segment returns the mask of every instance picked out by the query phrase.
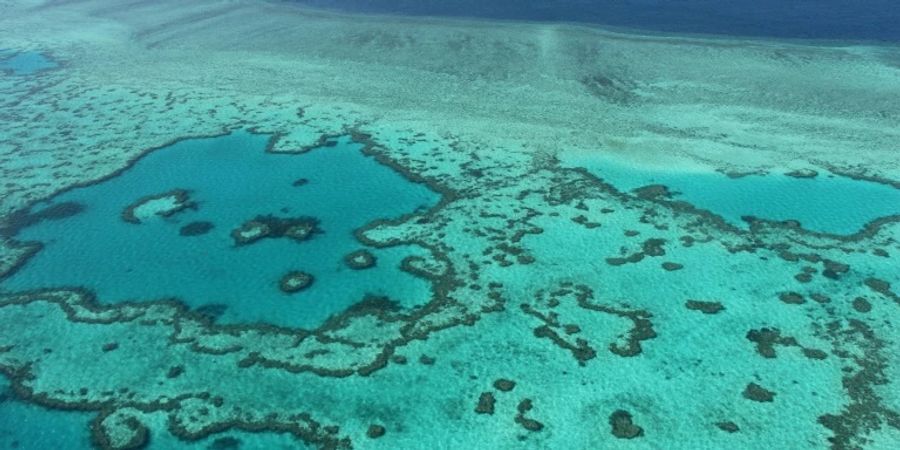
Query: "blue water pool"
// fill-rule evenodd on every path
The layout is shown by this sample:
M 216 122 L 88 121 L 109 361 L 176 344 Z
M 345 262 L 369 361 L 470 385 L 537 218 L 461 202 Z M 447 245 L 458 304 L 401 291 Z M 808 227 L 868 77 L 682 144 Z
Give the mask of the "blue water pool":
M 677 200 L 683 200 L 719 215 L 732 224 L 746 228 L 747 224 L 741 217 L 748 216 L 771 220 L 797 220 L 806 229 L 819 232 L 846 235 L 859 231 L 868 223 L 879 218 L 900 213 L 900 190 L 884 184 L 853 179 L 824 172 L 812 178 L 794 177 L 775 172 L 764 175 L 756 174 L 733 178 L 721 173 L 656 170 L 638 167 L 612 158 L 591 156 L 570 158 L 567 164 L 583 167 L 623 191 L 627 191 L 653 184 L 665 185 Z
M 92 448 L 89 435 L 89 423 L 93 415 L 89 413 L 45 409 L 37 405 L 19 400 L 12 392 L 8 378 L 0 376 L 0 449 L 39 449 L 62 448 L 77 450 L 87 450 Z
M 353 236 L 353 231 L 376 219 L 396 217 L 435 205 L 439 196 L 422 185 L 411 182 L 359 151 L 362 146 L 343 138 L 301 155 L 265 153 L 268 136 L 237 132 L 223 137 L 186 140 L 149 154 L 120 175 L 95 185 L 69 191 L 53 199 L 53 205 L 83 204 L 83 211 L 62 219 L 42 221 L 20 231 L 16 239 L 43 242 L 45 247 L 0 286 L 4 290 L 21 290 L 59 286 L 83 286 L 95 292 L 101 302 L 178 298 L 193 307 L 212 312 L 223 322 L 264 322 L 282 325 L 311 327 L 362 299 L 366 294 L 385 295 L 409 307 L 430 300 L 430 284 L 398 269 L 402 258 L 425 252 L 417 246 L 367 250 L 376 257 L 376 266 L 356 271 L 344 262 L 346 254 L 366 248 Z M 303 241 L 288 238 L 262 239 L 247 245 L 236 245 L 231 232 L 254 218 L 268 215 L 282 219 L 309 217 L 317 219 L 320 232 Z M 151 214 L 134 223 L 122 219 L 125 211 L 143 199 L 179 189 L 186 192 L 193 206 L 166 216 Z M 279 288 L 280 279 L 294 270 L 313 275 L 314 283 L 302 292 L 286 293 Z
M 14 75 L 30 75 L 45 70 L 57 67 L 57 63 L 42 53 L 31 51 L 14 53 L 10 53 L 0 50 L 0 72 L 8 72 Z

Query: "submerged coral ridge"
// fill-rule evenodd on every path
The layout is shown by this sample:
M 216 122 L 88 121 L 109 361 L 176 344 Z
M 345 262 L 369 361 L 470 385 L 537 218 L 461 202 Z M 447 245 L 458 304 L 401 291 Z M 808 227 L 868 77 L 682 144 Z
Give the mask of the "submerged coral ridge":
M 132 5 L 126 14 L 101 1 L 47 3 L 37 10 L 11 4 L 12 20 L 0 18 L 16 47 L 45 49 L 58 67 L 0 77 L 0 206 L 0 367 L 17 399 L 51 410 L 90 413 L 89 442 L 100 449 L 168 446 L 276 434 L 316 448 L 418 448 L 450 442 L 461 448 L 752 448 L 879 448 L 900 441 L 899 335 L 891 319 L 900 305 L 900 210 L 889 207 L 867 222 L 822 221 L 855 231 L 840 234 L 789 218 L 763 215 L 735 221 L 711 202 L 695 203 L 676 186 L 652 182 L 626 187 L 629 165 L 671 164 L 673 173 L 725 174 L 714 183 L 767 181 L 860 183 L 897 190 L 900 162 L 895 158 L 897 105 L 884 99 L 898 90 L 891 49 L 636 36 L 561 25 L 452 22 L 338 15 L 275 3 L 207 1 Z M 58 18 L 80 19 L 97 31 L 71 43 Z M 577 164 L 597 153 L 623 161 L 623 166 Z M 810 79 L 833 85 L 826 95 L 806 86 Z M 88 240 L 68 233 L 98 229 Z M 761 67 L 753 76 L 729 67 Z M 112 263 L 82 257 L 97 251 Z M 221 29 L 244 33 L 238 41 Z

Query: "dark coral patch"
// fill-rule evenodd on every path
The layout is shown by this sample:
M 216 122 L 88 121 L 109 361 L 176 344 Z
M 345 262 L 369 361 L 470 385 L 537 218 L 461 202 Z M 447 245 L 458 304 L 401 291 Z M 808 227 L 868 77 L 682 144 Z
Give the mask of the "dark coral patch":
M 619 409 L 613 412 L 609 418 L 609 423 L 612 429 L 612 433 L 616 438 L 623 439 L 633 439 L 643 435 L 643 429 L 634 423 L 632 415 L 627 411 Z
M 773 328 L 762 328 L 748 331 L 746 338 L 757 345 L 757 353 L 766 358 L 776 358 L 775 345 L 794 346 L 799 345 L 794 337 L 782 337 L 779 329 Z
M 885 293 L 890 292 L 891 286 L 888 282 L 874 277 L 870 277 L 864 281 L 865 285 L 877 292 L 881 293 Z
M 779 294 L 779 299 L 783 302 L 787 304 L 801 304 L 805 303 L 805 299 L 801 294 L 794 292 L 783 292 Z
M 818 360 L 822 360 L 827 358 L 827 353 L 821 350 L 809 348 L 803 348 L 802 353 L 808 358 Z
M 347 266 L 355 270 L 361 270 L 374 267 L 376 263 L 376 258 L 372 253 L 365 249 L 361 249 L 350 253 L 344 256 L 344 261 Z
M 812 274 L 809 272 L 802 272 L 804 273 L 799 273 L 794 276 L 795 280 L 796 280 L 801 283 L 808 283 L 812 281 Z
M 168 208 L 155 211 L 153 215 L 161 217 L 169 217 L 174 215 L 187 209 L 196 209 L 197 205 L 190 200 L 189 191 L 182 189 L 174 189 L 174 190 L 158 194 L 145 196 L 139 199 L 126 207 L 121 214 L 121 218 L 126 222 L 136 224 L 140 224 L 142 221 L 138 214 L 138 210 L 142 207 L 153 202 L 169 198 L 172 200 L 172 204 Z
M 525 416 L 533 407 L 532 400 L 530 399 L 524 399 L 518 404 L 517 409 L 518 413 L 515 417 L 515 422 L 519 424 L 528 431 L 537 432 L 542 430 L 544 426 L 542 423 L 536 420 Z
M 184 367 L 179 365 L 180 366 L 175 366 L 171 367 L 167 373 L 166 377 L 170 379 L 176 378 L 183 374 L 185 370 Z
M 776 328 L 762 328 L 748 331 L 746 338 L 756 344 L 757 352 L 762 356 L 769 359 L 777 357 L 775 347 L 777 345 L 789 347 L 796 347 L 800 348 L 804 356 L 811 359 L 821 360 L 827 358 L 827 353 L 821 350 L 805 347 L 798 342 L 796 338 L 789 336 L 782 336 L 781 331 Z
M 833 448 L 842 449 L 863 448 L 870 442 L 866 436 L 873 431 L 898 422 L 896 411 L 886 404 L 879 391 L 881 386 L 888 386 L 891 380 L 885 372 L 889 361 L 887 342 L 880 338 L 868 324 L 857 319 L 834 321 L 826 325 L 826 335 L 834 344 L 833 354 L 842 359 L 852 361 L 856 368 L 846 367 L 841 383 L 850 401 L 839 412 L 822 414 L 818 419 L 819 423 L 832 431 L 833 436 L 827 438 Z
M 807 168 L 799 169 L 792 171 L 786 173 L 787 176 L 795 178 L 808 179 L 814 178 L 818 176 L 818 172 L 815 170 Z
M 891 288 L 891 284 L 884 280 L 875 277 L 871 277 L 864 280 L 864 284 L 868 287 L 874 291 L 879 293 L 888 298 L 892 300 L 900 306 L 900 296 L 893 292 Z
M 550 326 L 542 325 L 533 330 L 534 337 L 550 339 L 553 343 L 562 348 L 569 350 L 579 363 L 583 365 L 587 361 L 596 357 L 596 350 L 589 345 L 588 341 L 580 338 L 576 339 L 574 345 L 564 339 L 555 331 Z
M 695 311 L 699 311 L 705 314 L 717 314 L 725 309 L 723 305 L 719 302 L 711 301 L 687 300 L 685 304 L 686 308 Z
M 656 184 L 654 185 L 648 185 L 633 190 L 632 192 L 642 199 L 649 200 L 665 200 L 673 198 L 673 194 L 667 186 Z
M 665 262 L 663 263 L 662 264 L 662 268 L 667 271 L 676 271 L 681 269 L 684 267 L 682 264 L 671 262 Z
M 121 432 L 128 433 L 124 435 L 129 439 L 119 442 L 111 443 L 106 434 L 101 432 L 96 428 L 102 428 L 100 421 L 96 419 L 92 425 L 92 437 L 96 446 L 103 449 L 111 448 L 127 450 L 146 448 L 150 440 L 150 433 L 148 428 L 135 417 L 129 417 L 122 422 L 124 426 Z
M 227 311 L 228 305 L 224 304 L 207 304 L 196 308 L 195 312 L 211 322 L 215 321 L 219 318 Z
M 119 348 L 119 344 L 116 342 L 105 343 L 100 349 L 104 352 L 108 352 L 116 350 Z
M 16 235 L 19 230 L 26 228 L 46 220 L 59 220 L 74 216 L 84 211 L 85 207 L 83 204 L 75 202 L 64 202 L 49 206 L 33 213 L 26 209 L 15 212 L 7 216 L 5 221 L 0 221 L 0 236 L 5 236 L 10 237 Z
M 608 265 L 615 266 L 619 266 L 623 265 L 627 263 L 636 263 L 641 261 L 644 257 L 643 253 L 638 252 L 638 253 L 633 254 L 626 257 L 617 257 L 605 258 Z
M 371 424 L 367 430 L 366 434 L 369 438 L 376 439 L 381 437 L 386 434 L 386 429 L 384 426 L 376 424 Z
M 866 313 L 870 312 L 872 308 L 871 303 L 862 297 L 856 297 L 852 303 L 853 308 L 858 312 L 862 313 Z
M 182 236 L 195 236 L 207 234 L 209 232 L 214 228 L 214 224 L 210 222 L 206 221 L 195 221 L 185 225 L 180 228 L 179 233 Z
M 310 238 L 315 234 L 320 232 L 318 219 L 310 217 L 281 218 L 270 215 L 258 216 L 230 232 L 236 246 L 248 245 L 265 238 L 277 238 L 286 237 L 298 241 L 304 241 Z
M 755 383 L 751 382 L 746 387 L 742 394 L 744 398 L 758 402 L 773 402 L 776 394 Z
M 658 238 L 652 238 L 646 240 L 642 245 L 642 250 L 645 255 L 653 257 L 664 256 L 666 253 L 664 247 L 666 240 Z
M 641 261 L 646 257 L 655 257 L 664 256 L 666 253 L 664 246 L 667 240 L 658 238 L 652 238 L 644 241 L 641 245 L 641 250 L 626 256 L 616 257 L 610 257 L 605 259 L 608 265 L 619 266 L 629 263 L 637 263 Z M 622 249 L 622 254 L 625 254 L 625 249 Z M 669 264 L 677 264 L 675 263 L 666 263 Z
M 501 378 L 494 381 L 493 385 L 495 389 L 504 392 L 509 392 L 513 390 L 516 386 L 516 382 L 508 379 Z
M 731 421 L 723 421 L 721 422 L 717 422 L 716 425 L 719 429 L 729 433 L 734 433 L 739 431 L 738 425 Z
M 825 268 L 822 274 L 826 277 L 830 279 L 836 280 L 840 278 L 840 276 L 849 271 L 850 267 L 849 265 L 831 260 L 827 259 L 824 262 Z
M 577 216 L 572 218 L 572 221 L 583 226 L 588 229 L 593 229 L 601 226 L 600 222 L 594 222 L 589 220 L 586 216 L 582 215 Z
M 282 292 L 289 293 L 295 293 L 306 289 L 313 284 L 314 280 L 313 276 L 307 273 L 300 271 L 293 271 L 284 275 L 279 282 L 279 287 Z
M 495 404 L 496 401 L 492 393 L 488 392 L 484 392 L 480 394 L 477 405 L 476 404 L 475 412 L 479 414 L 486 414 L 490 415 L 494 414 Z
M 652 323 L 649 319 L 650 314 L 644 311 L 639 310 L 627 314 L 619 314 L 620 316 L 629 318 L 633 323 L 633 328 L 627 333 L 625 345 L 620 345 L 617 343 L 611 343 L 608 347 L 611 352 L 622 357 L 631 357 L 639 355 L 642 351 L 641 341 L 652 339 L 657 336 Z
M 526 303 L 521 304 L 522 311 L 540 320 L 543 324 L 534 329 L 534 337 L 549 339 L 557 346 L 571 352 L 580 365 L 584 365 L 587 361 L 596 357 L 596 350 L 587 339 L 577 336 L 583 330 L 578 324 L 570 323 L 564 324 L 560 321 L 559 313 L 553 310 L 558 307 L 563 299 L 574 300 L 578 307 L 587 310 L 617 316 L 631 321 L 633 325 L 631 329 L 619 336 L 618 341 L 607 344 L 609 351 L 619 356 L 626 357 L 636 356 L 642 352 L 641 342 L 656 337 L 656 333 L 650 320 L 652 316 L 648 311 L 619 308 L 593 303 L 593 290 L 585 285 L 568 283 L 562 283 L 560 289 L 550 292 L 539 290 L 535 297 L 536 306 Z
M 234 437 L 228 436 L 215 439 L 210 445 L 209 448 L 211 450 L 237 450 L 242 446 L 242 441 Z

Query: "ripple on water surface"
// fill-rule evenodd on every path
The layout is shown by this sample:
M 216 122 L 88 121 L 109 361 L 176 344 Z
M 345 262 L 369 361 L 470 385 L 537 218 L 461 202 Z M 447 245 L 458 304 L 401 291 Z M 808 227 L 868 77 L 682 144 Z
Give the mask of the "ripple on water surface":
M 304 154 L 274 154 L 265 151 L 268 136 L 239 132 L 216 138 L 186 140 L 151 153 L 114 178 L 56 196 L 51 205 L 36 205 L 35 212 L 64 205 L 83 205 L 53 220 L 41 220 L 20 230 L 16 239 L 42 242 L 45 246 L 1 285 L 4 290 L 19 290 L 78 285 L 94 291 L 102 303 L 175 297 L 223 322 L 263 322 L 287 326 L 313 327 L 368 295 L 385 295 L 408 307 L 430 301 L 430 284 L 398 269 L 404 256 L 425 255 L 426 250 L 412 245 L 368 250 L 374 257 L 374 267 L 352 268 L 344 258 L 366 247 L 355 238 L 353 231 L 377 219 L 396 217 L 435 205 L 439 196 L 420 184 L 413 183 L 359 151 L 361 146 L 343 137 Z M 301 289 L 282 289 L 300 273 L 311 276 L 311 284 Z

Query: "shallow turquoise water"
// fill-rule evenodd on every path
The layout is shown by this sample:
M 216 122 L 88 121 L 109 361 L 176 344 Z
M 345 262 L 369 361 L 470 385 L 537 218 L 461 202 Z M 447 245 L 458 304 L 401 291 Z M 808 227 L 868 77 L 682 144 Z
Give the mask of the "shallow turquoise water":
M 856 180 L 823 172 L 814 178 L 797 178 L 778 173 L 731 178 L 722 173 L 697 173 L 640 168 L 612 158 L 592 157 L 568 157 L 566 164 L 583 167 L 623 191 L 629 191 L 643 186 L 658 184 L 667 186 L 677 200 L 683 200 L 719 215 L 732 224 L 746 228 L 742 215 L 771 220 L 797 220 L 805 228 L 813 231 L 844 235 L 857 232 L 868 223 L 878 218 L 900 213 L 900 190 L 879 183 Z
M 7 449 L 19 448 L 24 449 L 69 449 L 74 450 L 91 448 L 88 430 L 88 425 L 94 414 L 86 412 L 70 412 L 46 409 L 35 404 L 18 400 L 11 394 L 8 378 L 0 376 L 0 448 Z
M 96 415 L 92 412 L 70 411 L 47 409 L 33 403 L 24 402 L 14 397 L 10 391 L 9 380 L 5 377 L 0 376 L 0 449 L 49 449 L 86 450 L 94 448 L 90 436 L 90 422 Z M 255 448 L 300 450 L 311 448 L 291 435 L 284 433 L 253 433 L 233 429 L 191 442 L 180 440 L 163 427 L 158 427 L 150 431 L 150 444 L 148 448 L 161 449 L 173 448 L 225 450 L 251 449 Z M 165 414 L 160 414 L 160 420 L 165 421 Z
M 0 49 L 0 72 L 6 71 L 10 71 L 15 75 L 28 75 L 56 67 L 57 63 L 46 57 L 43 53 L 37 52 L 22 52 L 11 54 L 6 54 Z
M 393 112 L 373 121 L 355 110 L 347 113 L 389 149 L 382 153 L 451 192 L 442 210 L 403 223 L 446 255 L 448 272 L 435 283 L 435 300 L 420 315 L 394 316 L 377 307 L 323 333 L 274 333 L 258 328 L 194 327 L 164 311 L 112 319 L 75 314 L 55 296 L 33 295 L 25 301 L 2 293 L 83 285 L 105 303 L 175 297 L 228 323 L 254 322 L 311 328 L 369 294 L 388 295 L 410 308 L 432 298 L 429 284 L 398 269 L 404 256 L 426 253 L 420 247 L 366 248 L 378 257 L 377 267 L 357 272 L 345 266 L 344 255 L 365 248 L 352 232 L 376 219 L 400 216 L 436 205 L 439 195 L 377 163 L 344 137 L 301 156 L 265 153 L 267 137 L 242 131 L 216 138 L 186 140 L 153 152 L 109 181 L 63 193 L 33 210 L 66 204 L 84 204 L 84 212 L 24 227 L 13 239 L 40 241 L 46 246 L 13 276 L 0 282 L 0 319 L 0 366 L 36 395 L 28 399 L 0 398 L 0 448 L 90 449 L 90 420 L 113 409 L 149 408 L 135 418 L 150 429 L 149 449 L 279 449 L 332 448 L 285 433 L 281 423 L 301 410 L 356 448 L 570 449 L 721 449 L 870 448 L 895 448 L 900 436 L 894 422 L 900 395 L 894 384 L 897 334 L 890 321 L 897 303 L 897 227 L 886 226 L 875 236 L 846 241 L 788 233 L 739 233 L 710 226 L 706 216 L 670 212 L 669 206 L 627 201 L 587 179 L 530 154 L 471 140 L 480 134 L 436 137 L 439 114 L 422 120 L 422 134 L 409 119 L 389 125 Z M 650 184 L 666 184 L 676 196 L 746 228 L 743 216 L 797 220 L 812 230 L 848 234 L 879 217 L 900 213 L 900 190 L 822 172 L 816 179 L 797 179 L 777 173 L 733 179 L 721 174 L 644 170 L 613 159 L 588 158 L 567 163 L 585 167 L 625 192 Z M 132 108 L 132 95 L 103 89 L 132 86 L 134 95 L 157 97 L 159 84 L 130 86 L 122 73 L 95 77 L 73 65 L 81 82 L 63 82 L 59 100 L 25 89 L 65 78 L 66 70 L 41 72 L 40 60 L 25 58 L 0 76 L 42 108 L 20 109 L 20 119 L 48 123 L 19 138 L 16 126 L 0 136 L 18 146 L 3 166 L 45 176 L 69 159 L 30 149 L 76 117 L 99 124 L 99 107 Z M 303 243 L 282 237 L 235 248 L 230 232 L 251 218 L 268 214 L 284 218 L 317 216 L 324 232 Z M 197 208 L 135 224 L 122 221 L 122 212 L 140 198 L 177 189 L 187 189 Z M 161 115 L 137 105 L 122 120 L 159 119 L 171 124 L 212 106 L 206 87 L 172 82 L 172 94 L 184 103 Z M 231 98 L 242 123 L 289 133 L 279 112 L 295 111 L 264 102 L 251 92 Z M 317 279 L 309 290 L 289 295 L 278 290 L 278 279 L 294 269 L 309 272 Z M 172 434 L 177 420 L 210 425 L 210 435 L 192 441 Z M 624 438 L 616 434 L 613 411 L 628 411 L 643 434 Z M 750 337 L 767 328 L 782 334 L 768 357 Z M 646 318 L 653 336 L 642 335 L 637 355 L 613 350 L 645 330 L 634 317 Z M 76 154 L 103 147 L 103 133 L 66 147 Z M 398 41 L 362 29 L 353 43 L 384 40 L 385 55 Z M 752 381 L 771 391 L 775 401 L 754 400 L 743 393 Z M 545 27 L 541 44 L 568 43 L 563 31 Z M 214 226 L 208 233 L 181 236 L 182 226 L 207 221 Z M 688 306 L 693 300 L 718 305 L 722 311 L 709 314 Z M 335 129 L 345 123 L 326 113 L 320 128 Z M 842 427 L 855 428 L 849 445 L 836 440 Z M 584 344 L 597 353 L 583 361 L 573 349 Z M 846 264 L 849 272 L 828 276 L 829 263 Z M 275 433 L 227 428 L 240 421 Z M 300 113 L 316 123 L 317 100 Z M 781 299 L 784 292 L 804 297 L 802 305 Z M 484 394 L 491 394 L 491 412 L 479 411 Z M 525 415 L 541 422 L 537 431 L 520 421 Z M 499 379 L 515 380 L 516 388 L 499 389 Z M 384 425 L 383 436 L 370 435 L 375 424 Z M 89 86 L 88 81 L 109 81 L 110 86 Z M 166 44 L 152 52 L 166 58 Z M 642 258 L 613 264 L 639 252 Z M 0 396 L 9 389 L 0 375 Z M 870 280 L 891 286 L 876 290 Z M 826 424 L 841 413 L 837 427 Z M 719 426 L 727 420 L 738 432 Z
M 422 248 L 400 247 L 372 251 L 378 259 L 376 268 L 355 271 L 344 265 L 343 255 L 365 247 L 353 237 L 353 231 L 376 219 L 397 217 L 437 203 L 438 195 L 422 185 L 412 183 L 358 151 L 361 146 L 345 139 L 301 155 L 273 154 L 264 151 L 268 137 L 239 132 L 227 136 L 184 141 L 148 155 L 119 176 L 92 186 L 73 190 L 55 198 L 53 203 L 76 202 L 87 206 L 81 213 L 64 219 L 41 222 L 20 232 L 17 239 L 41 241 L 46 246 L 0 286 L 8 291 L 63 286 L 83 286 L 93 290 L 104 303 L 177 297 L 192 307 L 225 305 L 222 322 L 263 322 L 288 326 L 312 327 L 363 298 L 365 294 L 386 295 L 409 307 L 430 300 L 430 284 L 399 270 L 400 261 L 407 255 L 424 253 Z M 302 243 L 285 238 L 264 240 L 236 248 L 229 233 L 255 216 L 269 214 L 281 217 L 313 216 L 319 219 L 323 232 Z M 156 217 L 139 224 L 127 223 L 120 217 L 124 209 L 142 197 L 178 189 L 187 189 L 198 206 L 166 218 Z M 316 282 L 305 291 L 287 295 L 277 288 L 281 276 L 294 269 L 313 274 Z M 215 225 L 209 233 L 195 236 L 181 236 L 178 229 L 192 221 L 209 221 Z M 306 178 L 308 183 L 294 187 L 295 180 Z

